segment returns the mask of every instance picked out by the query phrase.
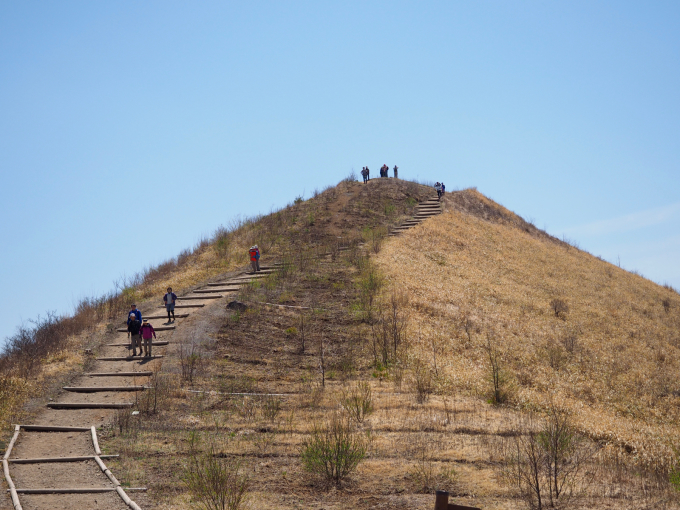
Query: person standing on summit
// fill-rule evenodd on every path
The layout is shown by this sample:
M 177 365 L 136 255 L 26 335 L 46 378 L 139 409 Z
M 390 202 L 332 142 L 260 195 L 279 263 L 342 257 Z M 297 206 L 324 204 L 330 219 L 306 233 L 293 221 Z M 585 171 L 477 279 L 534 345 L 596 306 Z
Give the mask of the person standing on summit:
M 441 199 L 442 191 L 442 187 L 438 180 L 434 186 L 438 196 L 438 201 L 442 200 Z
M 250 256 L 251 264 L 254 273 L 260 271 L 259 258 L 260 260 L 260 254 L 258 245 L 255 245 L 250 248 L 249 252 Z
M 398 178 L 398 167 L 396 164 L 393 169 L 394 174 L 394 178 Z

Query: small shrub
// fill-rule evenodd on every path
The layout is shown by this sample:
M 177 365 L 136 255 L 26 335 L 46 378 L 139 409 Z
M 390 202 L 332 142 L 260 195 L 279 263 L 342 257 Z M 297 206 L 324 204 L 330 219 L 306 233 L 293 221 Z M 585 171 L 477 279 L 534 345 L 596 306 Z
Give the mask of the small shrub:
M 367 437 L 355 429 L 349 417 L 334 413 L 330 418 L 328 422 L 322 425 L 315 424 L 311 435 L 302 445 L 300 454 L 303 465 L 306 470 L 325 479 L 329 483 L 334 483 L 337 487 L 353 472 L 366 455 L 368 444 Z
M 412 389 L 416 397 L 416 401 L 420 404 L 427 402 L 433 392 L 433 384 L 431 370 L 424 363 L 417 361 L 414 365 L 412 371 Z
M 284 332 L 287 337 L 291 338 L 297 336 L 298 332 L 298 331 L 296 327 L 288 327 Z
M 374 409 L 373 405 L 371 388 L 368 382 L 362 381 L 348 389 L 343 389 L 342 394 L 341 405 L 347 412 L 350 417 L 358 423 L 362 423 L 367 416 L 372 413 Z
M 201 507 L 207 510 L 237 510 L 244 507 L 247 497 L 247 493 L 250 483 L 249 477 L 242 471 L 240 462 L 217 457 L 212 446 L 209 452 L 204 454 L 192 453 L 183 473 L 183 481 L 189 491 Z
M 219 391 L 226 394 L 243 393 L 254 393 L 256 389 L 257 384 L 254 378 L 246 376 L 228 376 L 221 380 L 219 386 Z
M 262 406 L 262 414 L 265 419 L 270 422 L 274 422 L 279 414 L 281 409 L 281 399 L 277 397 L 272 395 L 268 395 L 265 399 Z
M 238 414 L 242 418 L 247 421 L 252 421 L 255 417 L 257 410 L 257 406 L 256 401 L 246 396 L 241 399 L 236 401 L 234 405 Z
M 664 298 L 662 301 L 662 305 L 663 307 L 665 312 L 668 313 L 670 310 L 671 306 L 671 302 L 669 298 Z
M 304 199 L 303 198 L 302 196 L 297 196 L 294 200 L 294 204 L 297 205 L 302 203 Z
M 576 333 L 571 332 L 567 333 L 561 337 L 561 342 L 563 346 L 568 353 L 573 354 L 577 350 L 578 344 L 578 337 Z
M 438 490 L 444 490 L 449 491 L 455 488 L 457 477 L 455 469 L 441 466 L 432 459 L 433 455 L 436 451 L 438 446 L 428 434 L 421 434 L 416 437 L 411 450 L 411 458 L 415 461 L 409 472 L 409 477 L 414 484 L 414 488 L 417 492 L 428 493 L 432 493 Z
M 354 169 L 352 169 L 348 175 L 340 182 L 345 183 L 352 183 L 357 181 L 357 177 L 356 173 Z
M 504 404 L 509 398 L 509 390 L 508 392 L 509 383 L 507 375 L 503 367 L 503 361 L 501 352 L 496 344 L 495 335 L 489 332 L 487 335 L 487 340 L 483 347 L 489 359 L 489 373 L 492 385 L 492 391 L 488 402 L 494 404 Z
M 568 313 L 569 307 L 565 300 L 558 298 L 556 298 L 550 301 L 550 306 L 554 313 L 556 317 L 562 317 Z
M 561 369 L 565 358 L 562 346 L 558 344 L 555 340 L 551 339 L 546 343 L 545 350 L 546 357 L 551 368 L 557 371 Z
M 155 414 L 163 407 L 169 398 L 176 384 L 171 378 L 170 374 L 162 374 L 157 371 L 154 371 L 149 381 L 149 386 L 145 391 L 140 394 L 137 406 L 142 414 L 150 415 Z

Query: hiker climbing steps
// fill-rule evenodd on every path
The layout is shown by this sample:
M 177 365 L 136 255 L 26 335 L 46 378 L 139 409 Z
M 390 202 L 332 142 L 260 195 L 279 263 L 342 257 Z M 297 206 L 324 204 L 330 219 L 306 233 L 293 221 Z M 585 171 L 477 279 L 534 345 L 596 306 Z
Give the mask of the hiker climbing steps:
M 221 281 L 207 283 L 183 296 L 176 296 L 170 288 L 164 298 L 164 308 L 155 310 L 145 317 L 133 305 L 129 315 L 149 326 L 144 342 L 146 356 L 136 341 L 135 334 L 142 336 L 142 327 L 135 328 L 131 338 L 127 338 L 130 327 L 116 328 L 117 333 L 126 335 L 125 340 L 103 344 L 99 356 L 94 359 L 91 371 L 81 375 L 70 385 L 62 387 L 62 391 L 56 400 L 47 402 L 37 425 L 16 425 L 14 434 L 2 460 L 3 471 L 15 510 L 22 510 L 21 499 L 30 498 L 25 504 L 31 508 L 55 508 L 54 497 L 69 498 L 60 502 L 62 508 L 124 508 L 141 509 L 126 493 L 145 489 L 123 488 L 105 464 L 104 459 L 119 457 L 115 455 L 102 455 L 98 443 L 96 427 L 108 423 L 106 411 L 110 419 L 112 411 L 134 408 L 136 399 L 135 393 L 149 390 L 147 379 L 153 375 L 153 370 L 136 370 L 152 365 L 166 354 L 157 352 L 158 348 L 166 348 L 172 343 L 171 338 L 160 338 L 171 334 L 182 323 L 175 320 L 188 318 L 194 310 L 200 310 L 210 303 L 238 292 L 244 285 L 267 276 L 282 267 L 278 262 L 268 266 L 259 266 L 259 256 L 253 272 L 240 274 Z M 148 321 L 167 319 L 165 324 L 153 327 Z M 174 308 L 186 309 L 183 313 L 174 314 Z M 128 354 L 136 354 L 136 346 L 140 351 L 140 356 Z M 158 333 L 157 339 L 152 333 Z
M 389 234 L 389 236 L 396 236 L 409 229 L 416 226 L 425 220 L 442 213 L 442 203 L 435 197 L 417 205 L 415 209 L 415 213 L 413 217 L 392 230 Z

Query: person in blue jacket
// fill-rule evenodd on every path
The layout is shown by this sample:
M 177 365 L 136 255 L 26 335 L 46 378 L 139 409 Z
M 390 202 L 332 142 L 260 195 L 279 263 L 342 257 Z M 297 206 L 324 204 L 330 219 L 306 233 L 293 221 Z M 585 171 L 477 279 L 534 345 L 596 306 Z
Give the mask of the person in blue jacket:
M 131 316 L 137 317 L 136 318 L 136 320 L 140 322 L 141 325 L 142 321 L 142 316 L 141 311 L 137 309 L 136 304 L 132 304 L 131 306 L 131 310 L 128 312 L 128 316 L 127 323 L 129 325 L 132 319 Z

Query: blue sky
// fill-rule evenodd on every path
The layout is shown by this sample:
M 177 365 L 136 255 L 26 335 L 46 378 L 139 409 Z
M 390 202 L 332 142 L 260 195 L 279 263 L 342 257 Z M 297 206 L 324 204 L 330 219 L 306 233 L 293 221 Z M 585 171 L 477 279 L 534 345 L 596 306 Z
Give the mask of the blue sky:
M 399 164 L 401 177 L 444 181 L 449 189 L 472 186 L 554 234 L 575 240 L 583 248 L 653 279 L 680 287 L 680 35 L 679 2 L 574 1 L 318 2 L 14 2 L 0 0 L 0 240 L 0 339 L 12 333 L 18 324 L 46 311 L 69 312 L 80 297 L 105 293 L 117 278 L 172 257 L 235 216 L 264 213 L 318 187 L 336 183 L 353 169 Z

